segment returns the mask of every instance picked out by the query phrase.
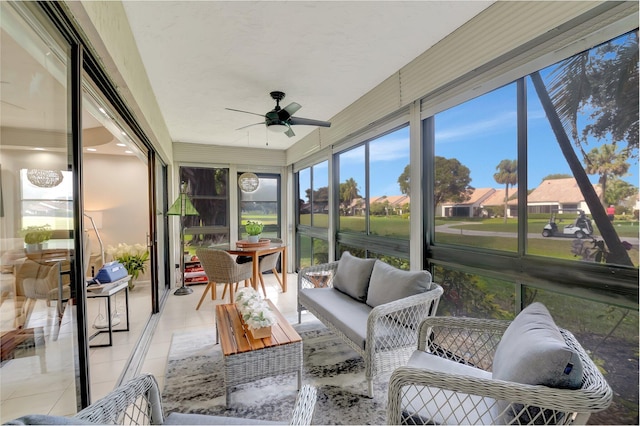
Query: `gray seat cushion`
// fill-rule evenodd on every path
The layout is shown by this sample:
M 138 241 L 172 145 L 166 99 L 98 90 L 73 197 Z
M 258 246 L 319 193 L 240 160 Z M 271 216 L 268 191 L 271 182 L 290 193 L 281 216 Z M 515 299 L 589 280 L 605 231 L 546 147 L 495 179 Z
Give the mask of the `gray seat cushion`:
M 353 256 L 346 250 L 341 257 L 334 277 L 333 284 L 335 288 L 361 302 L 365 302 L 367 298 L 367 293 L 369 281 L 376 259 L 361 259 Z
M 168 425 L 266 425 L 289 424 L 286 422 L 277 422 L 261 420 L 232 417 L 217 416 L 196 414 L 175 413 L 175 412 L 168 415 L 163 424 Z
M 496 402 L 491 398 L 487 398 L 475 395 L 464 394 L 437 388 L 408 386 L 407 391 L 403 398 L 402 406 L 404 411 L 403 416 L 409 418 L 408 424 L 495 424 L 491 416 L 496 414 L 486 410 L 485 407 L 490 407 Z M 478 368 L 453 361 L 420 351 L 414 351 L 408 362 L 408 366 L 416 368 L 458 375 L 489 379 L 491 379 L 491 373 Z M 457 403 L 452 404 L 446 403 L 451 399 Z M 415 423 L 410 422 L 415 419 Z
M 366 302 L 369 306 L 374 307 L 411 296 L 429 291 L 431 288 L 431 274 L 427 271 L 404 271 L 387 264 L 381 261 L 377 261 L 373 268 L 370 279 Z
M 302 289 L 299 294 L 299 299 L 301 304 L 309 309 L 314 310 L 339 329 L 353 342 L 364 349 L 366 340 L 367 320 L 369 314 L 372 308 L 364 303 L 356 301 L 350 296 L 332 288 L 312 288 L 308 289 Z

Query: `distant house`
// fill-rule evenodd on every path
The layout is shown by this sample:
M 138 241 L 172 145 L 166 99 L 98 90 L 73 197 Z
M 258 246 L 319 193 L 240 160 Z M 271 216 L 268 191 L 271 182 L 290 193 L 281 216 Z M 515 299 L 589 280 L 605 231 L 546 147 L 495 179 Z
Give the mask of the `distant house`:
M 504 214 L 504 208 L 506 192 L 505 187 L 500 189 L 496 189 L 488 198 L 483 201 L 482 207 L 492 207 L 495 212 L 501 216 Z M 509 196 L 510 200 L 508 202 L 507 217 L 517 217 L 517 187 L 509 187 Z M 484 209 L 486 213 L 486 209 Z
M 528 213 L 550 213 L 554 212 L 561 213 L 572 213 L 581 210 L 590 215 L 590 211 L 578 186 L 575 178 L 563 178 L 561 179 L 555 179 L 545 180 L 534 190 L 528 196 Z M 598 184 L 592 185 L 599 197 L 602 192 L 602 187 Z
M 464 202 L 458 203 L 450 201 L 442 203 L 440 207 L 441 215 L 447 217 L 481 217 L 487 212 L 483 210 L 485 200 L 489 199 L 493 194 L 497 192 L 494 188 L 478 188 L 473 191 L 470 199 Z
M 405 205 L 410 203 L 410 197 L 407 195 L 400 195 L 388 196 L 384 195 L 386 196 L 371 197 L 370 205 L 373 205 L 375 203 L 388 203 L 388 209 L 390 210 L 387 214 L 401 215 L 404 213 L 403 209 Z
M 544 181 L 528 195 L 528 213 L 572 213 L 582 209 L 587 215 L 591 213 L 574 178 L 564 178 L 562 179 L 552 179 Z M 445 217 L 481 217 L 487 214 L 486 207 L 493 207 L 493 210 L 502 213 L 504 207 L 505 189 L 479 188 L 474 190 L 469 200 L 459 203 L 450 201 L 441 204 L 438 211 Z M 517 211 L 518 201 L 516 197 L 517 188 L 509 188 L 509 194 L 508 209 L 507 213 L 508 217 L 517 217 Z M 599 197 L 602 191 L 599 184 L 592 185 Z

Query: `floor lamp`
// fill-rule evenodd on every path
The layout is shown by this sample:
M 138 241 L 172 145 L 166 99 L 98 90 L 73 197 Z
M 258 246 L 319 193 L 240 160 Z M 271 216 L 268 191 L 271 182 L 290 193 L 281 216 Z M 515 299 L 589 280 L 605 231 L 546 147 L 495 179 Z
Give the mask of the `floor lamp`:
M 185 267 L 184 260 L 184 230 L 183 217 L 185 216 L 200 215 L 199 214 L 193 205 L 187 193 L 188 184 L 186 182 L 182 182 L 180 186 L 180 192 L 179 196 L 167 212 L 167 215 L 171 215 L 180 216 L 180 269 L 182 285 L 173 293 L 176 295 L 187 295 L 192 293 L 194 290 L 185 286 L 184 271 Z

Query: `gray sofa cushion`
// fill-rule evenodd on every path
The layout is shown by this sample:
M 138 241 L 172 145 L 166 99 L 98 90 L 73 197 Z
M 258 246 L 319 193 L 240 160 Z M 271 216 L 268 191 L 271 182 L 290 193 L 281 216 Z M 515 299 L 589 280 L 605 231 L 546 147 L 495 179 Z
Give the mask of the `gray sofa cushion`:
M 381 261 L 377 261 L 374 265 L 369 284 L 366 302 L 369 306 L 373 307 L 414 295 L 426 292 L 431 289 L 431 274 L 427 271 L 406 271 L 398 269 Z
M 13 425 L 83 425 L 94 424 L 89 422 L 71 417 L 36 414 L 30 414 L 9 421 L 2 424 Z
M 278 422 L 232 417 L 219 416 L 195 414 L 174 413 L 169 414 L 163 424 L 168 425 L 264 425 L 287 424 L 287 422 Z
M 376 260 L 374 259 L 361 259 L 353 256 L 346 250 L 342 255 L 339 262 L 333 282 L 333 287 L 359 301 L 364 302 L 366 301 L 370 277 Z
M 367 325 L 367 318 L 372 309 L 364 303 L 356 301 L 350 296 L 332 288 L 313 288 L 309 289 L 302 289 L 299 294 L 299 299 L 301 304 L 309 309 L 318 313 L 337 328 L 353 342 L 363 349 L 365 348 Z
M 581 387 L 583 371 L 582 363 L 579 357 L 565 342 L 547 309 L 543 304 L 537 302 L 528 306 L 517 316 L 504 333 L 496 349 L 492 367 L 494 379 L 533 385 L 545 385 L 551 387 L 570 389 L 577 389 Z

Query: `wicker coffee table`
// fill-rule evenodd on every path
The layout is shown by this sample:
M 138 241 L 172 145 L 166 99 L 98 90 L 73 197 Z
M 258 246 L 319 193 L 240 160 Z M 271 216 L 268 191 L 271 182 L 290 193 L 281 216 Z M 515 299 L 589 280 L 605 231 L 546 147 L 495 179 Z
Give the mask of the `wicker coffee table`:
M 226 397 L 226 405 L 229 406 L 230 391 L 232 387 L 264 378 L 287 373 L 297 372 L 297 385 L 299 390 L 301 386 L 302 352 L 302 339 L 276 308 L 271 301 L 266 300 L 277 319 L 277 324 L 273 325 L 270 337 L 259 339 L 253 339 L 244 330 L 235 304 L 225 304 L 216 306 L 217 341 L 220 342 L 223 355 L 224 373 L 224 382 Z

